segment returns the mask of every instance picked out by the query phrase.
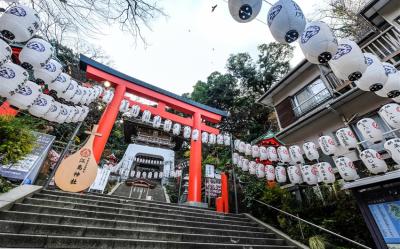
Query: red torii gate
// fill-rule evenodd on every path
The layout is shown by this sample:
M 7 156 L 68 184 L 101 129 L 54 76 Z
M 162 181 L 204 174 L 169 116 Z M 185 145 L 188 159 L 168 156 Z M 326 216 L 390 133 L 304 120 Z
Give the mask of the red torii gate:
M 157 107 L 149 106 L 130 100 L 130 105 L 139 104 L 142 110 L 148 110 L 154 115 L 158 115 L 165 119 L 169 119 L 174 122 L 189 126 L 193 129 L 197 129 L 201 132 L 204 131 L 215 134 L 219 134 L 219 130 L 205 124 L 205 120 L 215 124 L 220 122 L 222 118 L 228 116 L 227 112 L 204 105 L 182 97 L 119 72 L 109 67 L 95 61 L 81 54 L 80 59 L 80 65 L 82 70 L 86 71 L 87 78 L 100 82 L 107 81 L 111 83 L 115 90 L 113 99 L 102 114 L 97 132 L 103 135 L 95 138 L 93 151 L 97 161 L 99 161 L 119 112 L 120 103 L 125 97 L 125 93 L 130 93 L 157 103 Z M 197 141 L 191 140 L 189 175 L 189 185 L 188 200 L 189 204 L 201 203 L 201 198 L 202 170 L 201 166 L 202 160 L 202 143 L 200 138 Z M 192 116 L 189 118 L 185 118 L 166 111 L 166 106 Z

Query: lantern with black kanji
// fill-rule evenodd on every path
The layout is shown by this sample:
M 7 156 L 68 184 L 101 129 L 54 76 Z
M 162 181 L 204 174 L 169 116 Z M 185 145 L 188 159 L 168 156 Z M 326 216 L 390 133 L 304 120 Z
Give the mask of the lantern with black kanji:
M 208 133 L 204 131 L 203 133 L 202 131 L 202 143 L 206 143 L 204 144 L 208 143 L 209 135 Z
M 290 158 L 288 149 L 284 146 L 280 146 L 277 148 L 277 152 L 278 156 L 280 162 L 285 163 L 289 163 L 291 159 Z
M 357 148 L 357 144 L 358 142 L 354 134 L 350 128 L 346 127 L 339 129 L 336 133 L 336 137 L 338 138 L 340 145 L 349 150 L 353 150 Z
M 149 110 L 145 110 L 142 114 L 142 118 L 141 118 L 143 122 L 148 123 L 150 122 L 151 116 L 151 112 Z
M 153 119 L 152 125 L 154 128 L 158 128 L 160 127 L 162 122 L 162 118 L 158 115 L 156 115 Z
M 298 165 L 292 165 L 287 168 L 287 174 L 289 178 L 289 181 L 293 184 L 301 184 L 303 181 L 300 169 Z
M 400 165 L 400 139 L 398 138 L 393 138 L 395 139 L 391 139 L 385 142 L 384 147 L 384 148 L 389 154 L 393 160 L 394 161 L 399 165 Z
M 260 157 L 260 150 L 258 146 L 257 145 L 253 145 L 252 148 L 252 156 L 253 158 L 257 158 Z
M 256 170 L 257 164 L 255 161 L 250 161 L 249 164 L 249 174 L 254 175 L 256 174 Z
M 364 164 L 371 173 L 374 174 L 384 173 L 388 171 L 388 167 L 386 163 L 378 152 L 372 149 L 366 149 L 360 153 L 360 157 Z
M 315 144 L 316 143 L 311 142 L 307 142 L 303 144 L 303 150 L 307 159 L 311 161 L 320 159 L 319 158 L 319 153 Z
M 266 164 L 264 171 L 265 169 L 265 175 L 267 180 L 270 181 L 275 181 L 275 169 L 273 165 L 268 164 L 267 166 Z
M 279 160 L 277 152 L 275 148 L 276 147 L 269 146 L 271 147 L 267 147 L 268 160 L 272 161 L 270 162 L 275 162 Z
M 260 156 L 260 160 L 268 160 L 268 155 L 267 150 L 264 146 L 260 146 L 259 148 Z
M 364 118 L 357 122 L 357 127 L 358 129 L 361 133 L 365 140 L 367 140 L 373 143 L 377 143 L 381 142 L 383 138 L 383 134 L 375 120 L 371 118 Z
M 327 162 L 321 162 L 317 164 L 319 177 L 322 181 L 323 182 L 327 184 L 333 184 L 335 181 L 335 177 L 332 166 Z
M 16 92 L 28 79 L 29 75 L 27 71 L 23 68 L 16 64 L 9 62 L 0 66 L 0 96 L 8 98 Z
M 32 105 L 28 110 L 31 115 L 38 117 L 43 117 L 49 111 L 52 106 L 54 102 L 54 98 L 49 95 L 45 95 L 47 94 L 40 93 L 39 95 L 34 101 Z
M 319 137 L 318 141 L 321 149 L 324 154 L 329 156 L 333 156 L 335 153 L 337 149 L 336 144 L 332 137 L 326 135 L 324 136 Z
M 197 141 L 199 139 L 200 135 L 200 133 L 198 129 L 193 129 L 192 132 L 192 140 Z
M 0 40 L 0 66 L 4 64 L 5 63 L 9 62 L 11 60 L 12 50 L 8 43 L 1 39 Z
M 299 146 L 295 145 L 289 147 L 289 152 L 292 162 L 297 163 L 304 163 L 304 161 L 303 157 L 302 152 Z
M 385 122 L 389 124 L 389 126 L 395 129 L 396 129 L 400 128 L 400 105 L 396 103 L 389 103 L 391 104 L 387 104 L 380 108 L 379 112 L 378 113 L 379 115 Z
M 279 183 L 285 183 L 287 180 L 287 176 L 285 167 L 279 165 L 275 167 L 275 173 L 276 181 Z
M 246 172 L 249 171 L 249 160 L 245 158 L 243 158 L 242 161 L 242 170 Z
M 25 110 L 31 107 L 35 100 L 39 96 L 40 92 L 40 86 L 33 82 L 29 81 L 28 80 L 25 84 L 16 90 L 14 94 L 7 99 L 10 105 L 17 107 L 17 108 Z
M 318 183 L 318 165 L 316 164 L 312 165 L 303 165 L 301 166 L 302 176 L 303 180 L 309 185 L 317 185 Z
M 53 48 L 50 43 L 42 39 L 38 38 L 34 38 L 29 40 L 25 46 L 24 46 L 19 55 L 19 59 L 22 67 L 27 69 L 40 68 L 45 66 L 49 61 L 53 53 Z
M 210 135 L 209 133 L 209 138 L 208 142 L 211 146 L 212 145 L 216 144 L 216 135 L 211 133 Z
M 129 110 L 129 101 L 127 100 L 122 100 L 120 104 L 119 111 L 123 113 L 128 112 Z
M 189 139 L 191 136 L 191 127 L 187 126 L 185 126 L 183 130 L 183 136 L 185 139 Z
M 335 164 L 342 178 L 346 181 L 352 181 L 356 180 L 360 178 L 352 161 L 347 157 L 340 157 L 335 160 Z
M 50 84 L 54 81 L 55 81 L 57 77 L 61 74 L 62 70 L 62 65 L 57 61 L 53 59 L 50 59 L 49 62 L 42 67 L 33 69 L 33 75 L 37 83 L 41 83 Z
M 224 138 L 223 134 L 218 134 L 217 137 L 217 144 L 219 145 L 223 145 L 224 143 Z
M 252 152 L 252 148 L 251 144 L 246 144 L 245 151 L 245 155 L 247 156 L 251 156 Z
M 256 167 L 256 174 L 257 178 L 264 178 L 265 176 L 265 172 L 264 165 L 262 163 L 258 163 Z
M 395 98 L 400 96 L 400 89 L 399 85 L 400 77 L 400 73 L 392 64 L 385 62 L 382 63 L 384 69 L 387 76 L 387 80 L 385 84 L 384 83 L 383 88 L 378 91 L 375 91 L 375 94 L 380 95 L 378 96 L 384 97 Z

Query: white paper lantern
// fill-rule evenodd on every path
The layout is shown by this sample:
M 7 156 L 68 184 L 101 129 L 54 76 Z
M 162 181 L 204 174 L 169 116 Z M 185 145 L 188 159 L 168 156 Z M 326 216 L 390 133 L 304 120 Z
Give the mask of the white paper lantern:
M 302 152 L 299 146 L 295 145 L 289 147 L 289 152 L 291 159 L 294 163 L 304 163 L 304 161 L 303 157 Z
M 326 135 L 324 136 L 319 137 L 318 141 L 321 149 L 324 154 L 330 156 L 332 156 L 336 153 L 337 149 L 336 144 L 332 137 Z
M 212 145 L 216 144 L 216 135 L 214 134 L 209 134 L 209 138 L 208 142 L 211 146 Z
M 243 158 L 242 161 L 242 167 L 241 167 L 243 171 L 247 172 L 248 170 L 249 172 L 249 160 L 245 158 Z
M 82 96 L 78 103 L 80 104 L 84 104 L 86 103 L 89 96 L 89 92 L 87 87 L 81 86 Z M 128 107 L 126 111 L 130 110 L 129 109 L 129 105 L 128 103 Z
M 8 99 L 9 104 L 18 108 L 21 109 L 25 110 L 29 108 L 34 103 L 35 99 L 39 96 L 40 92 L 40 86 L 33 82 L 29 81 L 28 81 L 22 86 L 10 97 Z
M 232 160 L 233 164 L 236 165 L 238 164 L 239 156 L 239 154 L 237 153 L 233 153 Z
M 42 39 L 36 38 L 32 38 L 34 39 L 29 40 L 25 46 L 24 46 L 19 55 L 19 59 L 21 63 L 21 66 L 27 69 L 40 68 L 45 66 L 49 61 L 53 53 L 53 49 L 50 43 Z
M 260 157 L 260 150 L 258 146 L 257 145 L 253 145 L 252 148 L 252 156 L 253 158 L 257 158 Z
M 223 139 L 224 137 L 224 145 L 227 146 L 231 146 L 231 138 L 229 134 L 224 134 Z
M 49 62 L 42 67 L 33 69 L 33 75 L 37 83 L 44 83 L 48 85 L 55 81 L 57 77 L 61 74 L 62 70 L 62 65 L 57 61 L 53 59 L 50 59 Z
M 208 144 L 206 143 L 208 143 L 209 135 L 207 132 L 202 132 L 202 136 L 201 140 L 202 138 L 202 143 Z
M 251 156 L 252 154 L 252 148 L 251 144 L 246 144 L 245 149 L 245 155 L 247 156 Z
M 256 174 L 257 178 L 264 178 L 265 176 L 265 168 L 263 164 L 262 163 L 258 163 L 256 167 Z
M 197 141 L 199 139 L 200 135 L 200 133 L 198 129 L 193 129 L 192 132 L 192 140 Z
M 48 84 L 48 88 L 51 90 L 52 90 L 56 91 L 59 97 L 63 97 L 62 93 L 66 91 L 67 91 L 68 88 L 71 87 L 71 78 L 68 74 L 62 73 L 58 75 L 54 81 Z M 75 90 L 73 89 L 72 89 L 70 90 Z M 72 87 L 74 87 L 73 85 Z
M 389 103 L 391 104 L 387 104 L 380 108 L 379 112 L 378 112 L 380 117 L 388 124 L 393 128 L 396 129 L 400 128 L 400 105 L 395 103 Z
M 269 147 L 267 147 L 268 160 L 272 162 L 275 162 L 279 160 L 277 152 L 275 148 L 271 146 Z
M 151 119 L 151 115 L 152 115 L 150 111 L 148 110 L 144 110 L 142 114 L 141 121 L 142 119 L 142 123 L 143 122 L 149 123 Z
M 371 118 L 364 118 L 357 122 L 357 127 L 361 133 L 365 140 L 367 140 L 373 143 L 380 143 L 383 138 L 383 134 L 381 130 L 380 130 L 376 121 Z
M 316 164 L 314 165 L 303 165 L 301 166 L 302 176 L 303 180 L 309 185 L 317 185 L 318 183 L 318 168 Z
M 255 161 L 250 161 L 249 164 L 249 173 L 250 175 L 254 175 L 256 174 L 256 170 L 257 164 Z
M 4 64 L 5 63 L 9 62 L 11 60 L 12 50 L 10 46 L 5 41 L 0 38 L 0 66 Z
M 369 171 L 373 174 L 385 173 L 388 169 L 388 167 L 386 163 L 378 152 L 372 149 L 366 149 L 360 153 L 360 157 L 363 162 Z
M 114 96 L 114 94 L 112 90 L 106 90 L 103 95 L 102 97 L 102 101 L 107 104 L 109 104 L 112 100 Z
M 324 183 L 329 184 L 333 184 L 335 181 L 335 177 L 332 166 L 328 163 L 326 162 L 322 162 L 317 164 L 318 168 L 318 172 L 319 176 Z
M 262 0 L 228 0 L 228 5 L 230 13 L 234 20 L 240 23 L 246 23 L 252 21 L 259 13 L 261 9 L 262 5 Z
M 93 102 L 96 98 L 95 93 L 95 89 L 91 88 L 86 88 L 88 93 L 87 96 L 86 101 L 82 104 L 88 105 Z
M 275 166 L 275 173 L 276 181 L 279 183 L 285 183 L 287 180 L 286 170 L 285 167 L 281 166 L 277 166 L 276 168 Z
M 84 121 L 86 118 L 90 110 L 89 111 L 89 107 L 85 106 L 82 106 L 82 111 L 81 116 L 80 116 L 78 121 Z
M 129 115 L 136 118 L 139 116 L 140 112 L 141 109 L 139 105 L 134 105 L 134 107 L 133 105 L 129 111 Z
M 79 121 L 81 116 L 83 112 L 83 108 L 79 106 L 75 106 L 75 113 L 73 117 L 72 122 L 76 123 L 77 122 Z
M 239 156 L 238 162 L 238 166 L 241 170 L 242 169 L 243 163 L 244 156 L 243 158 L 243 156 Z
M 353 41 L 349 39 L 341 39 L 338 43 L 338 48 L 337 52 L 329 62 L 329 65 L 334 73 L 339 79 L 346 80 L 355 81 L 361 78 L 364 72 L 366 71 L 367 67 L 364 56 L 359 46 Z
M 62 98 L 63 98 L 68 101 L 72 100 L 71 99 L 75 94 L 79 86 L 77 82 L 76 81 L 71 79 L 69 84 L 66 90 L 57 95 Z
M 303 183 L 302 175 L 299 166 L 295 165 L 291 165 L 293 166 L 289 166 L 287 170 L 287 174 L 289 178 L 289 181 L 293 184 L 299 184 Z
M 319 158 L 319 153 L 315 144 L 316 143 L 311 142 L 307 142 L 303 144 L 303 150 L 307 159 L 311 161 L 320 159 Z
M 352 181 L 356 180 L 360 178 L 357 173 L 356 169 L 352 161 L 347 157 L 340 157 L 335 160 L 335 164 L 342 178 L 346 181 Z
M 45 95 L 47 94 L 40 93 L 39 95 L 34 101 L 32 105 L 28 110 L 31 115 L 38 117 L 44 117 L 47 112 L 49 112 L 49 111 L 52 106 L 54 102 L 54 98 L 49 95 Z
M 189 139 L 191 136 L 191 127 L 187 126 L 185 126 L 183 130 L 183 136 L 185 139 Z
M 259 148 L 260 160 L 268 160 L 268 154 L 267 150 L 264 146 L 260 146 Z
M 123 113 L 128 112 L 129 110 L 129 101 L 127 100 L 122 100 L 120 104 L 119 111 Z
M 38 13 L 36 11 L 29 7 L 18 4 L 14 5 L 16 6 L 12 6 L 6 10 L 0 18 L 0 31 L 2 36 L 6 39 L 10 41 L 17 42 L 26 42 L 36 33 L 40 26 L 40 21 Z
M 158 172 L 154 172 L 154 177 L 153 175 L 154 179 L 158 179 L 159 175 L 158 176 L 159 173 Z
M 177 123 L 172 127 L 172 134 L 175 134 L 173 135 L 178 136 L 181 132 L 181 125 Z
M 273 36 L 278 42 L 285 43 L 290 43 L 296 41 L 303 32 L 305 28 L 306 24 L 306 20 L 303 13 L 301 9 L 294 1 L 290 0 L 279 0 L 269 9 L 268 16 L 268 25 Z
M 218 134 L 217 137 L 217 144 L 219 145 L 223 145 L 224 143 L 224 138 L 222 134 Z
M 162 118 L 161 117 L 157 115 L 157 116 L 154 117 L 153 120 L 152 126 L 155 128 L 159 128 L 160 127 L 162 122 Z
M 280 146 L 277 148 L 277 152 L 278 156 L 280 162 L 285 163 L 289 163 L 291 159 L 290 158 L 288 150 L 285 146 Z
M 396 98 L 396 97 L 400 96 L 400 88 L 399 84 L 400 78 L 400 73 L 392 64 L 385 62 L 382 63 L 384 69 L 387 76 L 387 80 L 382 89 L 378 91 L 375 91 L 375 95 L 376 94 L 382 97 Z
M 234 141 L 234 149 L 237 151 L 239 151 L 240 140 L 236 139 Z
M 239 152 L 241 153 L 245 153 L 246 149 L 246 143 L 242 141 L 241 141 L 239 145 Z
M 83 90 L 81 86 L 79 85 L 77 85 L 76 89 L 75 87 L 75 92 L 73 96 L 70 99 L 71 102 L 75 104 L 78 104 L 81 100 L 83 96 Z M 71 81 L 73 81 L 72 79 Z
M 268 182 L 269 181 L 275 181 L 275 169 L 273 165 L 268 165 L 270 164 L 266 165 L 264 169 L 265 171 L 265 176 Z
M 43 118 L 51 122 L 56 122 L 56 119 L 59 114 L 60 114 L 61 110 L 61 104 L 59 102 L 55 101 L 53 101 L 51 107 L 50 107 L 48 112 L 45 114 Z
M 398 138 L 393 138 L 395 139 L 391 139 L 385 142 L 384 147 L 384 148 L 389 154 L 393 160 L 394 161 L 399 165 L 400 165 L 400 139 Z
M 54 121 L 61 124 L 62 123 L 66 122 L 66 121 L 69 116 L 70 110 L 69 106 L 62 104 L 60 104 L 60 111 L 55 120 Z
M 172 121 L 168 119 L 164 121 L 163 129 L 165 132 L 169 132 L 172 128 Z
M 28 79 L 29 75 L 27 71 L 18 65 L 10 62 L 1 65 L 0 68 L 0 96 L 8 98 L 16 92 L 18 88 L 24 84 Z
M 350 128 L 346 127 L 344 128 L 342 128 L 336 131 L 336 137 L 338 138 L 340 145 L 349 150 L 353 150 L 357 148 L 357 144 L 358 142 L 354 134 Z
M 358 87 L 359 88 L 364 91 L 372 91 L 374 92 L 382 89 L 384 85 L 387 81 L 388 80 L 388 76 L 387 76 L 382 63 L 378 57 L 371 53 L 364 53 L 365 61 L 366 65 L 367 63 L 367 68 L 363 75 L 356 83 Z
M 336 37 L 330 28 L 327 24 L 321 21 L 317 21 L 308 23 L 301 37 L 300 42 L 300 47 L 307 60 L 314 64 L 319 64 L 326 63 L 336 54 L 338 46 Z

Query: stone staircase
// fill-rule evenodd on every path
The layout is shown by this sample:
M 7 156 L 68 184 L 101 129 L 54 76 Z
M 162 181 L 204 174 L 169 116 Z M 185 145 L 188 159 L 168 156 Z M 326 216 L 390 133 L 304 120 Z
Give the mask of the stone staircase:
M 0 248 L 88 248 L 128 248 L 145 249 L 168 248 L 175 249 L 186 248 L 195 249 L 251 248 L 290 249 L 298 248 L 296 244 L 270 229 L 261 225 L 244 214 L 220 214 L 211 210 L 153 201 L 133 199 L 125 197 L 94 194 L 80 194 L 46 190 L 41 190 L 15 204 L 8 210 L 0 211 Z
M 118 186 L 118 187 L 113 194 L 114 195 L 115 195 L 132 198 L 137 199 L 141 199 L 145 200 L 149 198 L 156 201 L 166 202 L 165 198 L 164 191 L 160 183 L 155 183 L 155 188 L 151 189 L 152 188 L 146 188 L 134 186 L 126 186 L 124 182 Z

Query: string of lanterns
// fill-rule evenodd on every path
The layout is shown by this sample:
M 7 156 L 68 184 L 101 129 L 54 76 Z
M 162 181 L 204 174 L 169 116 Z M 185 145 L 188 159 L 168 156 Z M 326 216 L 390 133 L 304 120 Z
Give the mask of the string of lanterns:
M 400 103 L 400 87 L 398 83 L 400 80 L 400 73 L 392 64 L 385 62 L 381 62 L 379 58 L 375 55 L 370 53 L 363 53 L 357 43 L 347 38 L 337 40 L 331 28 L 325 23 L 321 21 L 312 21 L 307 23 L 306 19 L 299 5 L 294 0 L 280 0 L 273 4 L 267 13 L 267 20 L 270 31 L 275 40 L 281 43 L 291 43 L 298 40 L 301 49 L 306 59 L 313 64 L 328 64 L 332 71 L 339 79 L 347 81 L 354 81 L 360 90 L 367 91 L 371 91 L 382 97 L 392 98 L 396 102 Z M 249 22 L 255 18 L 259 14 L 263 0 L 229 0 L 228 3 L 230 12 L 234 20 L 241 23 Z
M 134 105 L 129 107 L 129 100 L 122 100 L 120 104 L 120 112 L 124 115 L 128 117 L 136 118 L 141 119 L 141 121 L 150 125 L 150 124 L 155 128 L 161 128 L 162 126 L 163 131 L 168 132 L 172 131 L 173 135 L 178 136 L 182 133 L 183 138 L 192 140 L 196 141 L 201 140 L 203 144 L 214 145 L 231 146 L 231 136 L 228 134 L 223 132 L 220 134 L 215 134 L 209 133 L 204 131 L 200 133 L 199 129 L 193 129 L 188 126 L 184 126 L 182 131 L 182 125 L 178 123 L 173 123 L 170 119 L 163 120 L 160 116 L 156 115 L 152 117 L 152 113 L 148 110 L 144 110 L 142 111 L 140 105 Z M 107 94 L 107 90 L 102 98 Z
M 6 98 L 9 104 L 22 110 L 27 110 L 31 115 L 45 119 L 51 122 L 64 123 L 83 121 L 89 113 L 89 109 L 88 105 L 100 96 L 103 92 L 103 88 L 99 86 L 94 86 L 89 88 L 80 85 L 67 74 L 62 72 L 62 65 L 53 56 L 53 48 L 50 43 L 40 38 L 32 38 L 40 27 L 40 19 L 38 13 L 29 7 L 15 3 L 12 3 L 0 17 L 0 96 Z M 11 61 L 12 50 L 9 44 L 14 42 L 23 43 L 24 45 L 18 56 L 19 65 L 15 64 Z M 43 92 L 41 85 L 45 85 L 56 93 L 57 97 L 74 104 L 70 105 L 63 104 L 57 101 L 51 96 Z
M 256 175 L 259 178 L 265 178 L 269 181 L 276 181 L 279 183 L 284 183 L 288 180 L 293 184 L 300 184 L 304 182 L 310 185 L 315 185 L 321 182 L 328 184 L 334 183 L 336 179 L 332 165 L 327 162 L 319 162 L 320 156 L 317 145 L 311 141 L 303 143 L 302 146 L 296 145 L 288 146 L 280 146 L 276 148 L 272 146 L 267 147 L 247 144 L 237 139 L 234 142 L 234 148 L 235 152 L 231 155 L 233 164 L 252 175 Z M 344 155 L 355 150 L 359 151 L 359 157 L 370 173 L 375 174 L 387 173 L 389 167 L 376 150 L 370 148 L 360 151 L 359 145 L 366 142 L 375 143 L 381 143 L 384 139 L 384 135 L 392 132 L 396 129 L 400 129 L 400 105 L 396 103 L 390 103 L 381 107 L 379 111 L 379 115 L 393 130 L 385 133 L 380 129 L 376 121 L 371 118 L 364 118 L 357 122 L 357 129 L 365 140 L 359 142 L 352 130 L 348 127 L 341 128 L 335 132 L 338 144 L 332 136 L 326 135 L 319 137 L 318 142 L 319 147 L 325 156 L 335 157 L 334 163 L 341 178 L 345 181 L 353 181 L 360 178 L 352 160 Z M 388 140 L 384 143 L 384 149 L 396 163 L 400 164 L 400 138 L 395 137 Z M 313 164 L 310 165 L 306 164 L 305 158 Z

